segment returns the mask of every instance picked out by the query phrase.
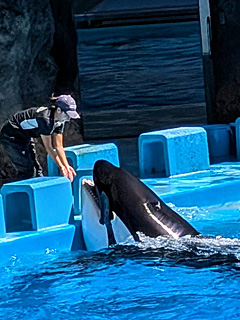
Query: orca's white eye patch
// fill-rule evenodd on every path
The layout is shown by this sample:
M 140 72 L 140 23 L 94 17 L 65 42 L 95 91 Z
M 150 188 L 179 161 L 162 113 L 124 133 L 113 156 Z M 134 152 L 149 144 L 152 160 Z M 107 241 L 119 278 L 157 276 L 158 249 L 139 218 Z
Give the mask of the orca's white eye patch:
M 155 205 L 155 207 L 157 210 L 161 210 L 161 204 L 159 200 Z

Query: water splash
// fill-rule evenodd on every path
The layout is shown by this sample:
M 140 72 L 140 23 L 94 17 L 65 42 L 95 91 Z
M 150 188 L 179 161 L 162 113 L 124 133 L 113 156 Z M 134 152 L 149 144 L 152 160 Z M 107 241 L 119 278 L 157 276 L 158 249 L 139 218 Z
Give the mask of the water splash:
M 197 268 L 209 267 L 219 265 L 230 265 L 234 264 L 235 268 L 240 267 L 240 239 L 234 238 L 235 239 L 225 238 L 221 236 L 213 237 L 195 236 L 197 237 L 185 236 L 177 240 L 171 238 L 166 236 L 165 237 L 161 236 L 156 238 L 150 238 L 141 233 L 139 233 L 140 242 L 127 241 L 113 248 L 115 254 L 136 258 L 147 258 L 152 259 L 153 256 L 158 258 L 159 263 L 165 262 L 185 265 Z

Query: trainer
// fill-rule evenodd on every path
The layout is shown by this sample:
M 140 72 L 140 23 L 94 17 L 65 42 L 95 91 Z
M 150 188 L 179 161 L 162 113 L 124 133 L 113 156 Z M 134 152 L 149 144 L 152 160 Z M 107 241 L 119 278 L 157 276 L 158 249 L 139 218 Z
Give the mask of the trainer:
M 30 108 L 19 112 L 10 117 L 10 118 L 2 127 L 0 135 L 1 142 L 5 150 L 17 171 L 16 181 L 30 178 L 43 176 L 42 169 L 40 164 L 37 159 L 36 154 L 34 138 L 41 137 L 44 147 L 51 158 L 55 161 L 59 168 L 62 175 L 69 178 L 71 182 L 76 174 L 75 170 L 69 165 L 63 146 L 63 134 L 65 122 L 71 119 L 76 119 L 80 117 L 76 110 L 76 101 L 69 95 L 61 95 L 51 99 L 51 103 L 49 107 L 41 106 L 37 108 Z

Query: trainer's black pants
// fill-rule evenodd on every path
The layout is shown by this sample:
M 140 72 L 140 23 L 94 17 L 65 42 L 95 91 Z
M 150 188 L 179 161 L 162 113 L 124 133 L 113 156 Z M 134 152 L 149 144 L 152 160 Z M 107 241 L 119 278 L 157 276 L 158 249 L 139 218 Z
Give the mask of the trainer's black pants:
M 5 134 L 1 134 L 1 138 L 0 139 L 3 146 L 7 154 L 11 160 L 18 173 L 15 180 L 22 180 L 34 177 L 38 177 L 43 176 L 42 168 L 36 157 L 35 143 L 34 143 L 33 139 L 28 140 L 24 141 L 18 141 L 13 137 L 9 136 Z

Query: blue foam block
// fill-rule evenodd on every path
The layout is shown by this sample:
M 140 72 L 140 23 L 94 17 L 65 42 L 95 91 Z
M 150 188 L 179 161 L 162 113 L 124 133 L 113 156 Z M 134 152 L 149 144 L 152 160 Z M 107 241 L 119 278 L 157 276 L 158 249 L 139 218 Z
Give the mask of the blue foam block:
M 231 132 L 230 125 L 226 124 L 217 124 L 213 125 L 207 125 L 202 127 L 207 131 L 208 144 L 209 150 L 209 154 L 210 158 L 217 157 L 229 156 L 230 154 L 231 137 L 232 133 Z
M 4 237 L 6 233 L 5 220 L 4 215 L 3 202 L 1 194 L 0 196 L 0 237 Z
M 81 211 L 81 181 L 84 176 L 88 176 L 91 178 L 93 170 L 93 167 L 96 161 L 101 159 L 106 160 L 119 167 L 119 162 L 118 149 L 116 145 L 112 143 L 108 143 L 104 144 L 85 144 L 68 147 L 64 149 L 69 162 L 73 167 L 78 175 L 74 179 L 72 185 L 73 194 L 74 198 L 74 214 L 78 215 Z M 50 176 L 55 175 L 60 175 L 59 169 L 54 161 L 48 156 L 48 173 Z
M 33 230 L 38 230 L 54 226 L 66 224 L 68 223 L 73 202 L 71 186 L 69 179 L 62 177 L 43 177 L 39 178 L 34 178 L 26 180 L 4 184 L 1 190 L 3 200 L 6 224 L 6 231 L 9 232 Z
M 86 144 L 72 146 L 64 148 L 67 157 L 69 162 L 75 170 L 83 167 L 83 170 L 90 169 L 92 170 L 95 162 L 100 159 L 107 160 L 115 165 L 119 166 L 118 150 L 116 145 L 112 143 L 107 143 L 105 144 L 98 144 L 94 145 Z M 48 175 L 51 176 L 59 175 L 60 173 L 58 168 L 55 162 L 48 156 L 47 158 L 48 166 Z
M 141 178 L 164 177 L 209 169 L 209 155 L 206 131 L 200 127 L 182 127 L 156 131 L 141 134 L 138 141 L 139 147 L 139 169 Z

